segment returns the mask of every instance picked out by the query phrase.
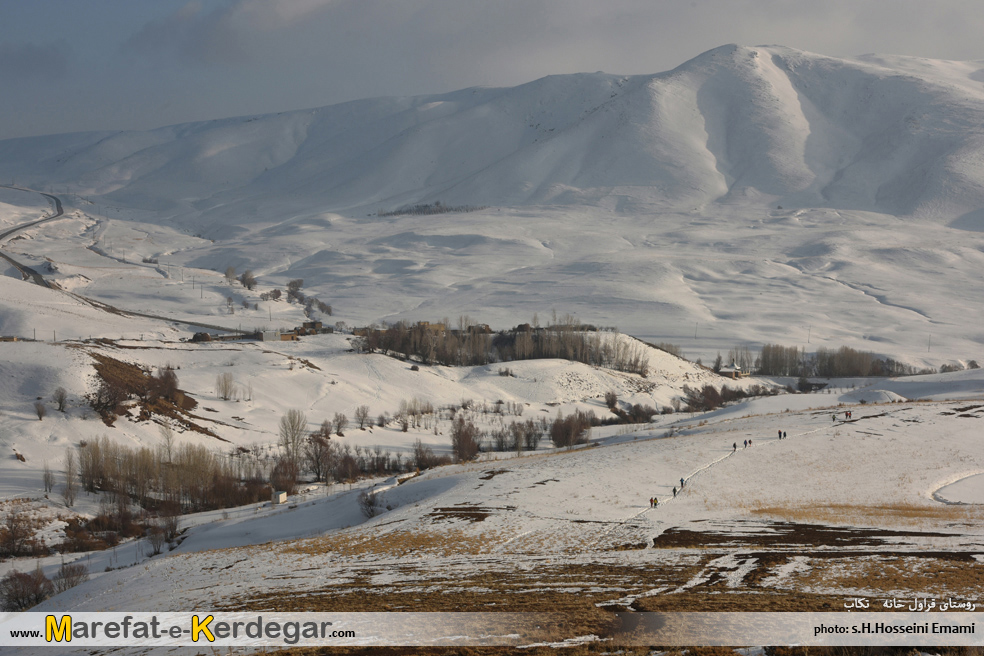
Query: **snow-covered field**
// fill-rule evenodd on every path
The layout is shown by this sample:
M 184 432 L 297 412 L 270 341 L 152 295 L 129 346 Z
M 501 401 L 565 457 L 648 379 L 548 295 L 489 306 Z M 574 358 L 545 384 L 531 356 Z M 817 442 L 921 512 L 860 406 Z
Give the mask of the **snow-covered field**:
M 311 491 L 282 509 L 250 508 L 188 521 L 187 539 L 168 557 L 143 558 L 135 548 L 93 558 L 124 566 L 43 604 L 43 608 L 69 610 L 175 610 L 187 608 L 371 609 L 383 604 L 392 609 L 442 608 L 441 596 L 475 607 L 536 594 L 582 597 L 600 605 L 643 609 L 729 602 L 738 610 L 771 598 L 776 608 L 821 607 L 828 599 L 861 595 L 877 599 L 921 595 L 978 600 L 984 543 L 979 504 L 979 494 L 984 462 L 979 439 L 984 404 L 902 402 L 836 407 L 838 421 L 831 421 L 832 410 L 789 411 L 743 418 L 703 417 L 679 421 L 672 437 L 663 429 L 598 439 L 592 447 L 435 469 L 398 485 L 394 479 L 376 482 L 386 510 L 368 522 L 356 511 L 355 490 Z M 908 567 L 926 574 L 912 579 L 873 574 Z M 845 420 L 843 407 L 853 409 L 853 420 Z M 607 575 L 593 568 L 616 568 Z

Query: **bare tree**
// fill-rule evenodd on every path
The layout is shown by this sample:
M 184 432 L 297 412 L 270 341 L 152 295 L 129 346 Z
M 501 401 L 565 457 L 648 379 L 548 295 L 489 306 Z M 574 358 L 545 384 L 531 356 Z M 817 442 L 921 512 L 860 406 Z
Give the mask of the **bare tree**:
M 453 455 L 456 462 L 465 462 L 473 459 L 477 454 L 479 450 L 478 438 L 479 434 L 478 430 L 474 424 L 470 421 L 466 421 L 463 415 L 459 414 L 453 422 L 451 434 Z
M 342 437 L 344 436 L 343 432 L 348 424 L 348 420 L 346 416 L 342 413 L 335 413 L 333 422 L 336 433 L 337 436 Z
M 29 541 L 32 533 L 29 518 L 25 512 L 16 510 L 8 513 L 4 522 L 4 531 L 0 536 L 0 546 L 3 552 L 12 557 L 16 557 L 27 553 Z
M 39 401 L 35 401 L 34 406 L 35 413 L 36 413 L 40 422 L 46 415 L 46 407 L 42 401 L 38 400 Z
M 73 507 L 77 492 L 77 485 L 76 478 L 78 474 L 78 470 L 74 449 L 70 446 L 66 449 L 65 460 L 65 483 L 62 491 L 62 495 L 67 507 Z
M 172 461 L 175 439 L 174 431 L 170 425 L 166 424 L 161 424 L 159 427 L 159 431 L 161 439 L 161 447 L 163 454 L 166 463 L 170 464 Z
M 164 536 L 165 541 L 170 544 L 173 544 L 176 540 L 179 533 L 180 523 L 180 519 L 176 511 L 167 513 L 162 517 L 161 526 Z
M 162 551 L 163 546 L 165 542 L 165 536 L 163 528 L 155 524 L 148 529 L 147 536 L 148 543 L 151 548 L 151 555 L 159 555 Z
M 299 475 L 299 466 L 284 456 L 276 460 L 277 461 L 272 470 L 270 476 L 270 484 L 276 490 L 284 491 L 289 495 L 294 495 L 297 491 L 297 483 Z
M 88 568 L 82 563 L 63 563 L 53 580 L 56 593 L 61 593 L 88 580 L 89 576 Z
M 235 382 L 232 374 L 228 372 L 223 373 L 218 375 L 216 379 L 216 392 L 218 396 L 224 400 L 230 400 L 235 393 Z
M 55 391 L 52 397 L 57 406 L 57 410 L 61 412 L 65 412 L 65 410 L 67 399 L 67 394 L 66 390 L 62 387 L 58 387 Z
M 370 415 L 370 410 L 368 406 L 362 405 L 357 408 L 355 412 L 355 418 L 358 423 L 360 430 L 365 428 L 366 425 L 370 423 L 369 419 Z
M 283 452 L 284 458 L 295 466 L 299 467 L 304 436 L 306 430 L 307 420 L 304 413 L 296 409 L 290 409 L 281 417 L 279 429 L 279 445 Z
M 253 290 L 256 284 L 256 278 L 251 270 L 247 269 L 240 277 L 239 280 L 243 286 L 249 290 Z
M 304 295 L 299 291 L 303 286 L 303 279 L 294 279 L 289 281 L 287 287 L 288 287 L 287 296 L 288 301 L 295 301 L 299 303 L 303 303 L 305 299 Z
M 43 481 L 45 493 L 50 493 L 53 489 L 55 481 L 55 477 L 54 474 L 50 468 L 47 460 L 45 460 L 43 464 Z
M 304 447 L 304 457 L 308 468 L 312 473 L 317 481 L 328 483 L 335 472 L 338 456 L 336 447 L 329 437 L 319 430 L 314 432 L 307 440 Z
M 25 573 L 12 571 L 0 580 L 0 602 L 5 610 L 14 612 L 27 610 L 37 605 L 54 594 L 54 587 L 52 583 L 44 574 L 39 562 L 32 573 Z
M 236 279 L 236 266 L 228 266 L 225 272 L 225 277 L 230 283 Z

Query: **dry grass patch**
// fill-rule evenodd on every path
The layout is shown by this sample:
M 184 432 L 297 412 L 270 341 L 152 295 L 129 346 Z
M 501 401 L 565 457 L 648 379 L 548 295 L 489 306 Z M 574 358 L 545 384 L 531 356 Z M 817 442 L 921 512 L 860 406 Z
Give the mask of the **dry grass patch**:
M 889 596 L 895 593 L 942 598 L 951 597 L 963 600 L 977 600 L 984 585 L 984 563 L 971 560 L 948 560 L 944 559 L 897 556 L 891 557 L 873 556 L 868 558 L 842 559 L 811 559 L 809 571 L 791 574 L 783 583 L 783 587 L 844 590 L 846 594 L 852 591 L 862 590 Z
M 898 503 L 879 505 L 833 504 L 829 505 L 817 504 L 795 507 L 760 506 L 751 508 L 750 512 L 755 515 L 781 519 L 785 521 L 833 524 L 911 526 L 924 526 L 928 524 L 960 524 L 968 526 L 979 525 L 984 518 L 984 509 L 976 506 L 946 505 L 925 505 L 910 503 Z
M 345 557 L 368 556 L 409 556 L 421 552 L 431 556 L 476 555 L 488 553 L 502 540 L 498 534 L 488 532 L 475 535 L 452 529 L 440 531 L 406 530 L 396 530 L 387 533 L 367 536 L 363 531 L 357 534 L 333 535 L 298 541 L 284 546 L 284 552 L 312 555 L 331 553 Z

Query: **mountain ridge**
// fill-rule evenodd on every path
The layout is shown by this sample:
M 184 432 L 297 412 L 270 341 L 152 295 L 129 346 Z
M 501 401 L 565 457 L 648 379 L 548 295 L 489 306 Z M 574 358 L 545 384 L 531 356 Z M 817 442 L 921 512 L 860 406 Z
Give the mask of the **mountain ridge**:
M 444 94 L 363 100 L 307 110 L 191 123 L 139 132 L 73 134 L 0 141 L 0 177 L 28 178 L 25 182 L 64 185 L 75 192 L 159 212 L 204 215 L 250 196 L 302 198 L 321 209 L 338 212 L 389 209 L 412 202 L 513 206 L 595 204 L 614 198 L 629 198 L 629 206 L 697 206 L 718 202 L 757 202 L 882 212 L 896 215 L 956 219 L 984 205 L 984 169 L 977 164 L 984 149 L 984 87 L 972 77 L 981 72 L 971 64 L 872 55 L 853 59 L 827 57 L 779 46 L 753 47 L 727 45 L 708 51 L 663 74 L 624 76 L 594 73 L 549 76 L 511 88 L 470 88 Z

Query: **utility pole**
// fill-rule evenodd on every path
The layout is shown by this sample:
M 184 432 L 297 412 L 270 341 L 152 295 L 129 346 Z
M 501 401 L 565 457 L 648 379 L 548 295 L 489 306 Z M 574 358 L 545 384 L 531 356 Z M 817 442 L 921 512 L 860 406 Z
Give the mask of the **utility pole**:
M 811 332 L 812 330 L 812 325 L 810 325 L 808 329 L 808 343 L 810 343 Z
M 695 341 L 697 337 L 697 332 L 698 324 L 699 323 L 695 322 L 695 328 L 694 337 Z
M 929 335 L 928 346 L 928 352 L 931 352 L 931 334 Z

